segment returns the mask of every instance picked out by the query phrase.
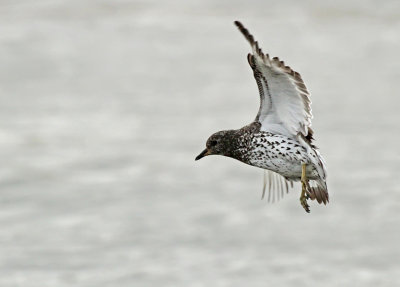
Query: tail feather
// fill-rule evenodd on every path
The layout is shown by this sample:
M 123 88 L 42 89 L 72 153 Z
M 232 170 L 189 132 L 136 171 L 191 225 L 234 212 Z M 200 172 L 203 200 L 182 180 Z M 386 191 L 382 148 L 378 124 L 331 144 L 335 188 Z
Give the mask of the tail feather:
M 326 181 L 327 174 L 325 161 L 315 146 L 311 144 L 312 137 L 313 133 L 311 129 L 308 139 L 299 134 L 298 139 L 302 145 L 306 148 L 310 158 L 313 165 L 316 169 L 320 178 L 316 180 L 310 180 L 310 184 L 309 193 L 310 199 L 314 200 L 316 199 L 319 204 L 323 203 L 326 205 L 329 201 L 329 196 L 327 188 Z
M 309 195 L 311 200 L 315 200 L 316 199 L 319 204 L 324 203 L 325 206 L 329 201 L 329 196 L 327 188 L 325 181 L 321 180 L 310 180 L 310 189 L 308 190 L 310 194 Z

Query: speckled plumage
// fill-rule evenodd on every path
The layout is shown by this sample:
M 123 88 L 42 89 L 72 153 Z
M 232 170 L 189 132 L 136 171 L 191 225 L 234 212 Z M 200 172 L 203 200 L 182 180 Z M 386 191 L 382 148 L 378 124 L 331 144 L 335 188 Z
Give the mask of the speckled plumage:
M 288 180 L 296 181 L 300 180 L 301 174 L 301 163 L 311 164 L 311 160 L 308 157 L 307 150 L 296 140 L 280 134 L 273 134 L 269 132 L 265 132 L 261 130 L 261 123 L 254 122 L 238 130 L 227 131 L 224 137 L 228 134 L 229 139 L 224 147 L 225 152 L 225 156 L 231 157 L 247 164 L 276 172 L 284 177 Z M 309 165 L 307 171 L 309 179 L 317 179 L 318 173 L 312 165 Z
M 309 213 L 309 207 L 306 199 L 315 199 L 320 203 L 326 204 L 329 200 L 326 182 L 326 170 L 324 160 L 313 143 L 313 132 L 311 128 L 311 122 L 312 116 L 310 95 L 300 75 L 276 57 L 270 58 L 268 54 L 264 54 L 252 35 L 240 22 L 235 20 L 235 24 L 250 44 L 252 48 L 253 54 L 248 54 L 247 58 L 258 87 L 260 98 L 260 107 L 254 122 L 240 129 L 221 131 L 213 134 L 207 141 L 205 150 L 197 156 L 196 160 L 208 155 L 222 155 L 236 159 L 244 163 L 264 169 L 269 176 L 264 176 L 264 182 L 263 197 L 266 189 L 266 181 L 269 180 L 269 196 L 274 188 L 285 186 L 288 190 L 288 182 L 301 181 L 302 185 L 302 191 L 300 201 L 305 210 Z

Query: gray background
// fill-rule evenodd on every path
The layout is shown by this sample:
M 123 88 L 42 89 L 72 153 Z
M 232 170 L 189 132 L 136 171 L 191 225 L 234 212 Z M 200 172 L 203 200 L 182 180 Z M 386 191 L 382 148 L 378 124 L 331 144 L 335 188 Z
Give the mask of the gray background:
M 398 1 L 245 1 L 34 1 L 2 0 L 0 4 L 0 247 L 0 286 L 394 286 L 400 284 L 400 226 L 399 154 L 400 5 Z M 194 158 L 204 147 L 207 137 L 217 130 L 238 128 L 252 121 L 258 108 L 257 88 L 246 60 L 250 48 L 231 22 L 240 19 L 257 38 L 265 51 L 284 60 L 302 75 L 312 94 L 315 131 L 318 145 L 328 164 L 331 203 L 325 207 L 312 202 L 310 214 L 306 214 L 299 204 L 299 186 L 277 204 L 261 201 L 262 171 L 227 158 L 209 157 L 194 163 Z

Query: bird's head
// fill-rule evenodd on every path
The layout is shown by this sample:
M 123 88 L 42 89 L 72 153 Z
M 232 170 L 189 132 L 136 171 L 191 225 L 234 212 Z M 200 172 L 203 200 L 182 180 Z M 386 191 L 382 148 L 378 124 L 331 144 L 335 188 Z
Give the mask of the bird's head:
M 231 156 L 231 153 L 234 147 L 235 143 L 234 139 L 235 139 L 234 135 L 235 131 L 233 130 L 227 130 L 225 131 L 220 131 L 215 133 L 209 137 L 206 143 L 206 149 L 199 154 L 195 159 L 196 161 L 206 156 L 211 155 L 220 155 Z

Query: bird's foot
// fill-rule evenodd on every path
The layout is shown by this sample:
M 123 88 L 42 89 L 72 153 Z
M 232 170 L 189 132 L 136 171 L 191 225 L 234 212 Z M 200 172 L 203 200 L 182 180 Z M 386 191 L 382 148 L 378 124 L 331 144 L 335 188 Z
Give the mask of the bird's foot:
M 300 198 L 300 202 L 302 206 L 308 214 L 309 212 L 310 214 L 310 207 L 307 202 L 307 200 L 309 197 L 308 193 L 306 189 L 306 184 L 302 182 L 302 190 Z
M 307 213 L 310 213 L 310 207 L 307 202 L 307 198 L 308 200 L 310 197 L 310 192 L 307 190 L 311 190 L 307 179 L 306 176 L 306 164 L 302 164 L 302 174 L 301 178 L 302 190 L 300 198 L 300 203 Z

